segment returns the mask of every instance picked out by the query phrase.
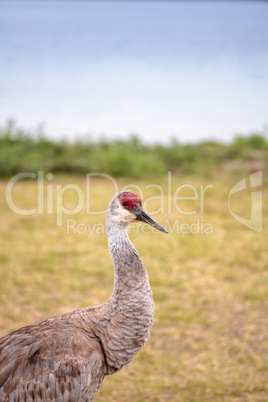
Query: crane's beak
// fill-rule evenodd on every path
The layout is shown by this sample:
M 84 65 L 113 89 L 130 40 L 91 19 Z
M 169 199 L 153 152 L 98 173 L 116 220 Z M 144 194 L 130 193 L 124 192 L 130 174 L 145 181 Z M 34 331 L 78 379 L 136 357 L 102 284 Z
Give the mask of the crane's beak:
M 141 208 L 139 208 L 139 209 L 135 211 L 136 219 L 136 220 L 144 222 L 152 226 L 160 231 L 164 233 L 168 233 L 168 231 L 160 224 L 152 218 Z

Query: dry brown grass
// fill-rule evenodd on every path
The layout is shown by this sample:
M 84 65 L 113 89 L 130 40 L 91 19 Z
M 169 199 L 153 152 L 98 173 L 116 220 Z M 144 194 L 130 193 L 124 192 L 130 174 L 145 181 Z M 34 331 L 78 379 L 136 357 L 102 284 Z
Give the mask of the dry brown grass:
M 172 226 L 177 218 L 182 222 L 195 222 L 198 217 L 213 225 L 213 234 L 171 234 L 139 233 L 131 229 L 131 239 L 139 251 L 149 274 L 155 301 L 155 320 L 149 341 L 131 364 L 116 375 L 106 378 L 96 398 L 97 402 L 154 401 L 253 401 L 268 401 L 268 304 L 267 191 L 267 180 L 263 186 L 263 207 L 264 228 L 261 233 L 256 233 L 238 223 L 229 213 L 227 207 L 228 190 L 248 173 L 222 173 L 205 178 L 189 177 L 173 178 L 172 185 L 173 192 L 181 184 L 190 183 L 195 186 L 213 184 L 213 188 L 207 191 L 204 215 L 182 216 L 173 209 L 171 214 L 157 215 L 157 219 L 161 224 L 167 218 Z M 0 240 L 1 244 L 0 259 L 0 336 L 14 329 L 72 309 L 102 303 L 111 295 L 113 284 L 113 271 L 105 235 L 96 233 L 89 239 L 84 235 L 66 234 L 66 216 L 63 227 L 56 227 L 54 215 L 21 216 L 11 211 L 6 204 L 4 193 L 7 182 L 3 180 L 0 184 L 1 199 Z M 36 200 L 36 183 L 32 180 L 17 183 L 14 190 L 14 199 L 21 207 L 33 208 Z M 112 195 L 112 187 L 105 182 L 96 179 L 93 183 L 93 207 L 106 208 Z M 234 208 L 245 215 L 250 206 L 250 194 L 246 193 L 234 200 Z M 104 223 L 105 216 L 90 216 L 85 209 L 73 217 L 77 222 Z M 58 184 L 75 183 L 85 190 L 85 179 L 77 177 L 59 177 L 52 182 Z M 136 183 L 144 190 L 145 199 L 152 195 L 158 195 L 157 190 L 144 188 L 153 181 L 140 180 Z M 192 210 L 199 207 L 198 201 L 188 200 L 181 204 L 181 208 Z M 76 204 L 76 196 L 70 192 L 66 196 L 65 205 L 70 207 Z M 167 181 L 159 180 L 157 184 L 163 186 L 167 203 Z M 119 187 L 134 181 L 119 180 Z

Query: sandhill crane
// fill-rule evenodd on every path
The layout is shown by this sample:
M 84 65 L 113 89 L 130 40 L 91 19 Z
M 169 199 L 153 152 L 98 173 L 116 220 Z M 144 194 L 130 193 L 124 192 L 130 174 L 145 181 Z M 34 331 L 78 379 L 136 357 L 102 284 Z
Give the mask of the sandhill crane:
M 31 401 L 71 401 L 75 402 L 92 400 L 105 376 L 114 373 L 133 360 L 135 356 L 148 339 L 153 320 L 154 307 L 151 290 L 147 273 L 137 251 L 129 239 L 127 230 L 128 224 L 136 220 L 145 222 L 165 233 L 166 229 L 148 215 L 142 208 L 141 200 L 139 196 L 130 191 L 122 191 L 114 196 L 108 208 L 106 220 L 106 228 L 109 248 L 111 253 L 115 271 L 114 288 L 111 298 L 105 303 L 99 306 L 82 308 L 71 312 L 48 319 L 39 323 L 21 328 L 7 335 L 0 339 L 0 402 L 12 401 L 16 402 Z

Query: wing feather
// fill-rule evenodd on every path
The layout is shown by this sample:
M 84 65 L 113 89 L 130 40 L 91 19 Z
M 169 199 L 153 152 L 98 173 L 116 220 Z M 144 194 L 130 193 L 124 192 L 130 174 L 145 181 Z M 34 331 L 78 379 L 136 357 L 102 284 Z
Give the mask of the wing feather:
M 0 339 L 0 400 L 17 402 L 28 401 L 89 401 L 93 399 L 104 377 L 105 369 L 105 358 L 99 340 L 84 330 L 69 323 L 60 323 L 50 319 L 39 324 L 22 328 Z

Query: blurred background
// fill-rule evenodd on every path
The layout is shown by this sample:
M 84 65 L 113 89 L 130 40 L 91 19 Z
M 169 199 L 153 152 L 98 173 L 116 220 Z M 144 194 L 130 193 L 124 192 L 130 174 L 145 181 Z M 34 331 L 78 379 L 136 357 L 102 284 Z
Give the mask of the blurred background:
M 268 64 L 268 9 L 267 2 L 155 1 L 17 1 L 1 1 L 0 26 L 0 134 L 1 148 L 0 171 L 2 176 L 12 174 L 20 170 L 34 169 L 81 172 L 104 171 L 110 174 L 141 174 L 149 172 L 158 174 L 168 169 L 189 168 L 189 161 L 205 156 L 215 160 L 232 159 L 244 151 L 245 141 L 249 147 L 262 148 L 267 146 Z M 140 172 L 133 172 L 133 160 L 127 156 L 127 167 L 120 167 L 121 150 L 139 148 L 141 154 L 146 145 L 146 158 Z M 210 154 L 207 144 L 205 151 L 199 145 L 205 140 L 215 144 Z M 84 146 L 77 149 L 82 141 L 90 146 L 91 158 L 87 158 L 89 150 Z M 8 140 L 13 137 L 12 150 L 8 150 Z M 191 147 L 190 156 L 188 144 L 198 144 L 198 149 Z M 215 143 L 224 143 L 219 151 Z M 156 143 L 169 149 L 155 148 Z M 26 146 L 27 156 L 20 151 Z M 148 160 L 148 148 L 153 153 Z M 176 146 L 175 155 L 169 155 Z M 246 138 L 237 140 L 238 135 Z M 57 154 L 55 147 L 62 150 Z M 226 151 L 226 144 L 232 145 Z
M 149 342 L 130 365 L 116 375 L 106 379 L 95 401 L 267 401 L 268 335 L 267 167 L 268 156 L 268 3 L 264 1 L 92 1 L 0 0 L 0 244 L 0 336 L 14 329 L 76 308 L 103 303 L 109 298 L 113 287 L 113 272 L 105 234 L 95 225 L 104 224 L 105 215 L 88 215 L 87 204 L 77 213 L 64 215 L 62 226 L 57 226 L 57 188 L 66 189 L 61 200 L 63 206 L 70 211 L 77 207 L 77 194 L 72 188 L 77 185 L 86 196 L 88 190 L 87 173 L 96 173 L 90 184 L 92 208 L 105 210 L 113 194 L 112 183 L 97 174 L 111 175 L 120 189 L 135 184 L 147 199 L 161 195 L 162 209 L 155 217 L 160 223 L 168 222 L 170 233 L 168 237 L 133 230 L 131 237 L 148 270 L 156 304 L 155 321 Z M 44 205 L 43 213 L 17 214 L 7 200 L 7 186 L 16 173 L 42 173 L 42 190 L 36 179 L 18 180 L 12 190 L 13 203 L 22 210 L 36 209 L 41 194 Z M 234 218 L 234 214 L 250 221 L 252 217 L 252 174 L 261 178 L 256 186 L 262 200 L 259 232 L 254 231 Z M 68 218 L 73 218 L 76 224 L 89 224 L 91 236 L 76 229 L 68 232 Z M 186 214 L 179 214 L 174 201 L 177 188 L 183 197 L 192 197 L 194 187 L 199 197 L 181 201 L 180 207 Z M 228 197 L 232 188 L 243 179 L 247 188 L 236 193 L 228 207 Z M 148 204 L 149 212 L 160 210 L 156 198 Z M 209 188 L 201 209 L 201 188 Z M 195 230 L 182 231 L 182 224 L 195 225 Z

